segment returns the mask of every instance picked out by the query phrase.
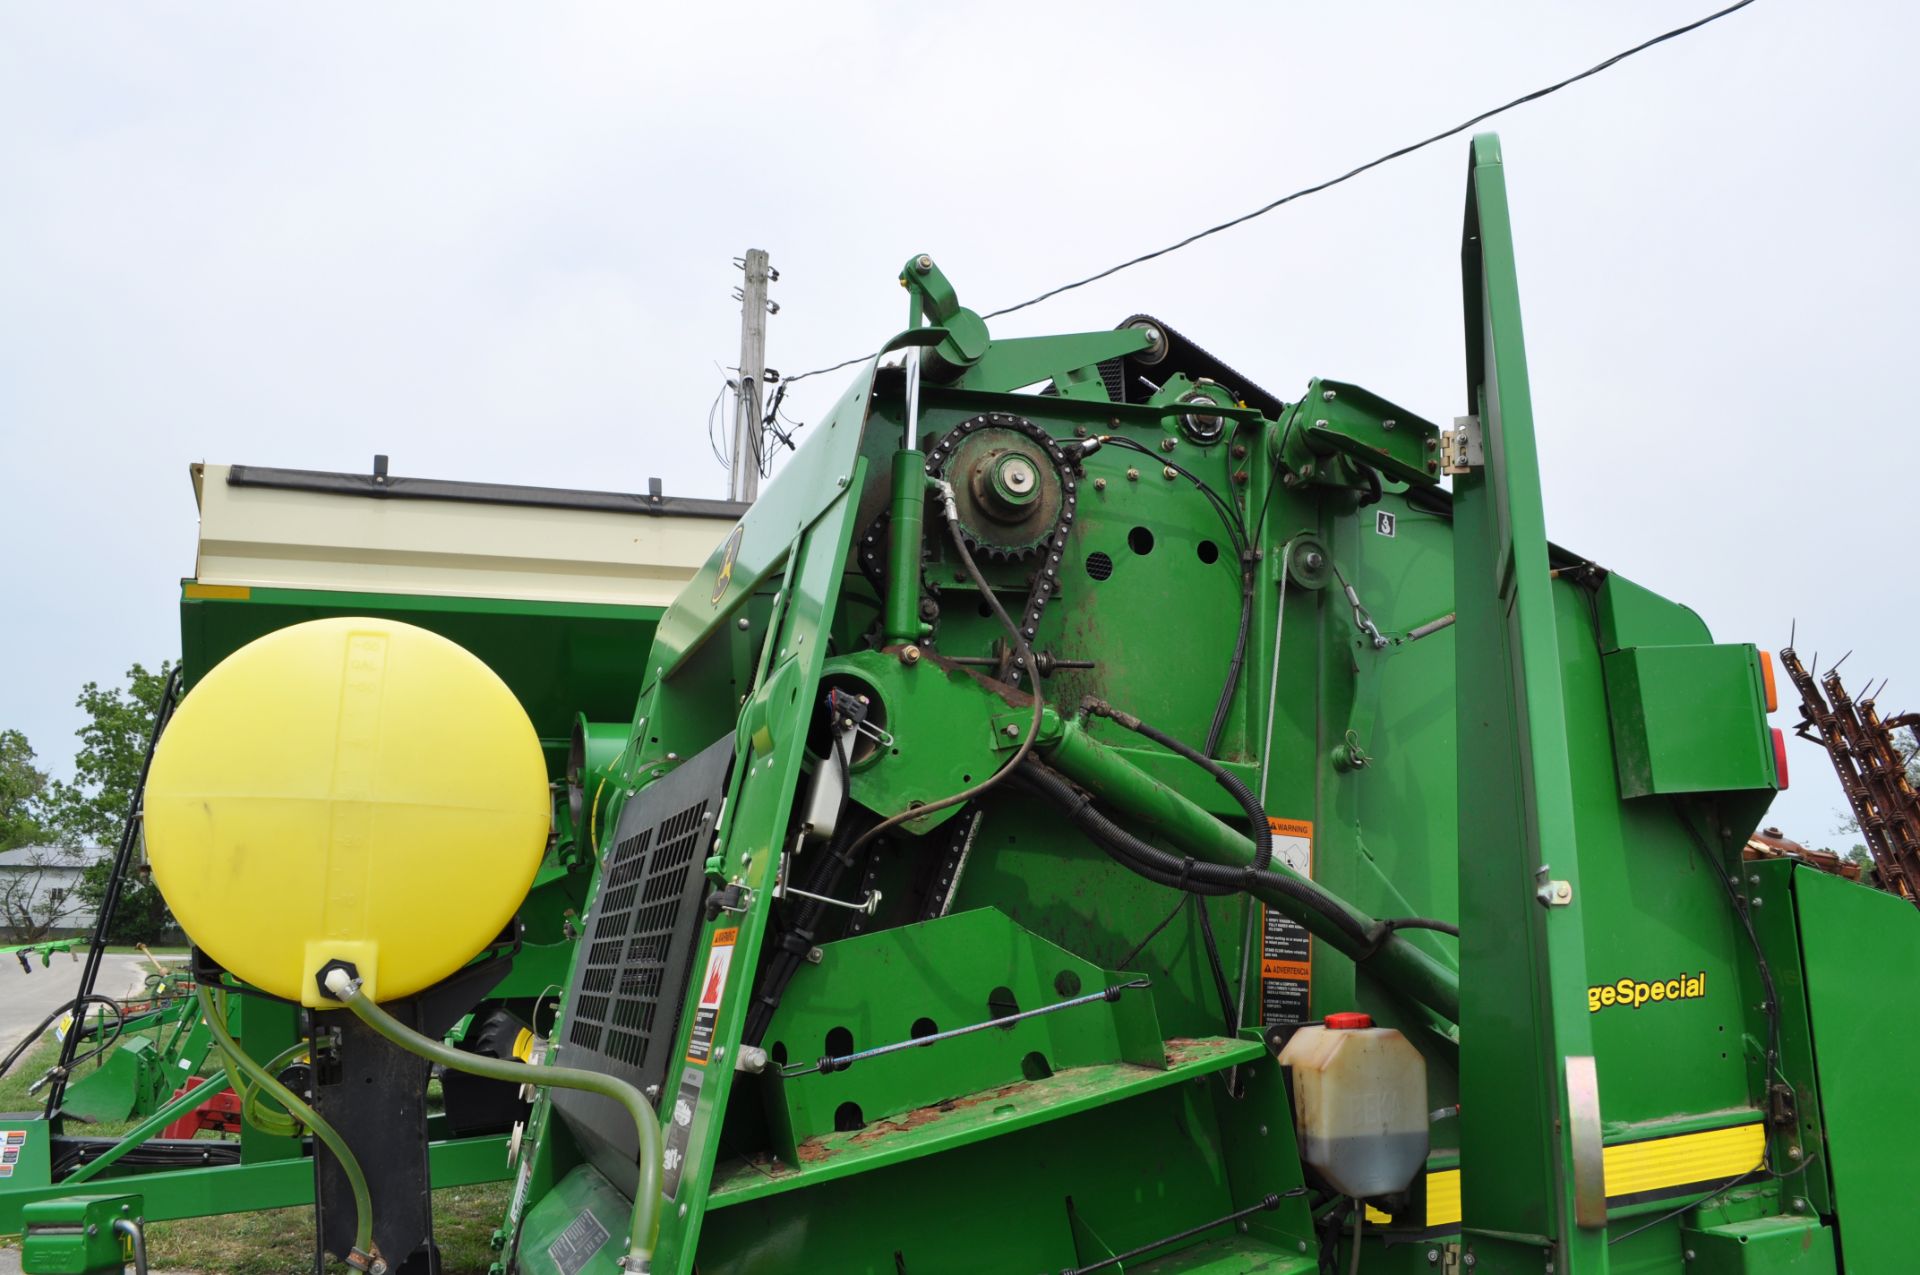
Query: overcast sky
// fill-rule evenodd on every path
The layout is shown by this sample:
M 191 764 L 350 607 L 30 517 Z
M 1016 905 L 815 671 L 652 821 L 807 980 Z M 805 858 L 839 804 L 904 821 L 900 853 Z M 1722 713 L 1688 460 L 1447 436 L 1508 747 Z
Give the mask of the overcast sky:
M 708 407 L 737 348 L 734 255 L 764 246 L 780 272 L 769 362 L 792 373 L 869 350 L 903 323 L 900 262 L 931 251 L 973 307 L 991 310 L 1213 223 L 1588 65 L 1711 6 L 1646 3 L 1144 5 L 839 5 L 11 5 L 0 12 L 0 436 L 8 484 L 0 509 L 7 561 L 0 726 L 22 728 L 56 774 L 69 769 L 77 687 L 177 653 L 177 580 L 192 571 L 196 522 L 186 466 L 200 460 L 363 471 L 380 450 L 401 474 L 636 490 L 658 475 L 672 494 L 725 494 L 706 439 Z M 1783 645 L 1797 616 L 1802 653 L 1854 650 L 1851 682 L 1890 675 L 1889 707 L 1920 705 L 1908 495 L 1920 448 L 1906 400 L 1917 330 L 1915 7 L 1765 1 L 1502 120 L 1551 533 L 1556 540 L 1699 610 L 1720 640 Z M 1285 398 L 1318 373 L 1358 382 L 1435 421 L 1464 411 L 1458 256 L 1467 142 L 1460 138 L 1188 250 L 999 322 L 1000 336 L 1102 328 L 1137 310 L 1158 314 Z M 1794 788 L 1774 809 L 1791 836 L 1826 843 L 1843 802 L 1822 752 L 1792 743 Z M 828 376 L 796 386 L 791 414 L 812 420 L 843 384 Z

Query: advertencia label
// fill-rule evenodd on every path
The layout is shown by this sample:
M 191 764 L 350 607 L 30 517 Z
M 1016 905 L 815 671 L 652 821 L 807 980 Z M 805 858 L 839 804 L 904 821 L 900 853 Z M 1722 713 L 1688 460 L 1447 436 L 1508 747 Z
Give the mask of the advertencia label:
M 1263 907 L 1261 959 L 1262 1021 L 1264 1025 L 1299 1024 L 1310 1020 L 1311 937 L 1304 927 L 1271 907 Z M 1312 877 L 1312 822 L 1270 818 L 1275 859 L 1307 877 Z
M 723 997 L 738 934 L 737 926 L 719 929 L 714 934 L 707 964 L 701 978 L 701 991 L 689 1037 L 686 1057 L 688 1061 L 704 1066 L 709 1060 L 718 1013 Z

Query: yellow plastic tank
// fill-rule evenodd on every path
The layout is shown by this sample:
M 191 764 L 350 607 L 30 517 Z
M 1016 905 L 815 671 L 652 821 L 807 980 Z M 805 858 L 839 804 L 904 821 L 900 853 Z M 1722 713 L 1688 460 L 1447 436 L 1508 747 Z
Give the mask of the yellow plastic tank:
M 291 626 L 251 642 L 213 668 L 181 703 L 155 751 L 147 788 L 145 833 L 154 879 L 188 936 L 230 972 L 270 993 L 311 1006 L 329 1006 L 314 977 L 330 960 L 351 960 L 376 1000 L 397 1000 L 440 981 L 478 954 L 512 918 L 533 880 L 549 834 L 551 809 L 544 757 L 536 733 L 513 693 L 485 664 L 458 644 L 423 629 L 390 620 L 338 617 Z

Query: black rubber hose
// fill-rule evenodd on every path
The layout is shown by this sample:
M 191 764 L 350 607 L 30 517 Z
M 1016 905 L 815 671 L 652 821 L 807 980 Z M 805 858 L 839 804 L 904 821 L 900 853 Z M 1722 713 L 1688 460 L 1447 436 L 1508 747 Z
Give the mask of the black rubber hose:
M 1236 1036 L 1239 1026 L 1237 1008 L 1224 969 L 1205 898 L 1189 895 L 1189 902 L 1197 912 L 1205 949 L 1228 1036 Z
M 63 1065 L 68 1071 L 103 1052 L 116 1040 L 125 1021 L 125 1014 L 118 1002 L 111 998 L 95 994 L 86 994 L 64 1003 L 55 1008 L 0 1061 L 0 1076 L 4 1075 L 42 1036 L 62 1014 L 70 1010 L 74 1012 L 76 1021 L 70 1036 L 79 1034 L 87 1005 L 97 1003 L 111 1008 L 117 1017 L 113 1033 L 89 1052 Z
M 1243 567 L 1240 611 L 1237 636 L 1227 675 L 1208 732 L 1204 752 L 1209 757 L 1215 754 L 1226 724 L 1244 665 L 1253 606 L 1253 579 L 1252 568 L 1249 564 Z
M 1364 949 L 1374 945 L 1370 930 L 1345 911 L 1333 897 L 1306 880 L 1253 868 L 1237 868 L 1183 858 L 1152 846 L 1120 828 L 1091 804 L 1091 798 L 1043 763 L 1031 758 L 1022 764 L 1022 775 L 1039 793 L 1060 806 L 1074 824 L 1122 862 L 1153 881 L 1201 893 L 1222 893 L 1263 889 L 1282 894 L 1330 921 L 1358 947 Z
M 1259 872 L 1266 872 L 1271 864 L 1273 848 L 1271 825 L 1257 797 L 1237 776 L 1216 761 L 1178 739 L 1103 701 L 1091 697 L 1083 701 L 1083 708 L 1093 714 L 1106 717 L 1189 760 L 1206 770 L 1244 810 L 1248 819 L 1255 848 L 1253 867 Z
M 1152 846 L 1110 820 L 1088 797 L 1055 771 L 1036 760 L 1028 760 L 1017 773 L 1020 781 L 1030 790 L 1061 807 L 1070 822 L 1116 861 L 1154 883 L 1204 896 L 1227 896 L 1245 889 L 1243 874 L 1236 874 L 1232 882 L 1217 881 L 1218 866 L 1198 860 L 1184 860 Z

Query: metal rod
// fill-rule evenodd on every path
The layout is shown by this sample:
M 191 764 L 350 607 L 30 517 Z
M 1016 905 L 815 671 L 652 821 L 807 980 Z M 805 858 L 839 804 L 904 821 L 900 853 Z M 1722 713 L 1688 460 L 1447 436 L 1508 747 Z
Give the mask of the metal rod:
M 1270 670 L 1270 679 L 1260 763 L 1261 767 L 1258 800 L 1263 812 L 1267 809 L 1267 793 L 1272 764 L 1273 725 L 1277 710 L 1278 677 L 1284 630 L 1285 605 L 1291 553 L 1296 537 L 1288 539 L 1282 547 L 1275 638 Z M 1235 1028 L 1243 1028 L 1247 1020 L 1247 995 L 1250 984 L 1256 920 L 1264 911 L 1264 904 L 1249 895 L 1243 935 L 1243 948 L 1235 1020 Z M 1235 1064 L 1229 1074 L 1229 1091 L 1237 1093 L 1239 1065 Z
M 1253 1205 L 1086 1266 L 1062 1269 L 1061 1275 L 1086 1275 L 1118 1265 L 1153 1251 L 1200 1235 L 1216 1227 L 1236 1222 L 1259 1212 L 1277 1210 L 1283 1197 L 1279 1194 L 1269 1194 Z M 1304 1193 L 1301 1187 L 1287 1193 L 1293 1195 Z
M 1150 980 L 1142 977 L 1095 992 L 974 1024 L 836 1057 L 824 1057 L 812 1065 L 797 1064 L 779 1069 L 782 1077 L 795 1077 L 821 1072 L 829 1073 L 844 1070 L 856 1062 L 908 1049 L 925 1047 L 947 1040 L 993 1028 L 1006 1027 L 1023 1020 L 1039 1017 L 1099 1001 L 1117 1001 L 1122 991 L 1150 988 Z
M 1439 618 L 1416 627 L 1408 632 L 1405 641 L 1410 642 L 1417 641 L 1452 626 L 1456 621 L 1456 613 L 1451 612 Z
M 130 1243 L 134 1268 L 134 1275 L 148 1275 L 148 1261 L 143 1229 L 137 1221 L 127 1218 L 116 1218 L 112 1224 L 112 1231 L 127 1237 Z

